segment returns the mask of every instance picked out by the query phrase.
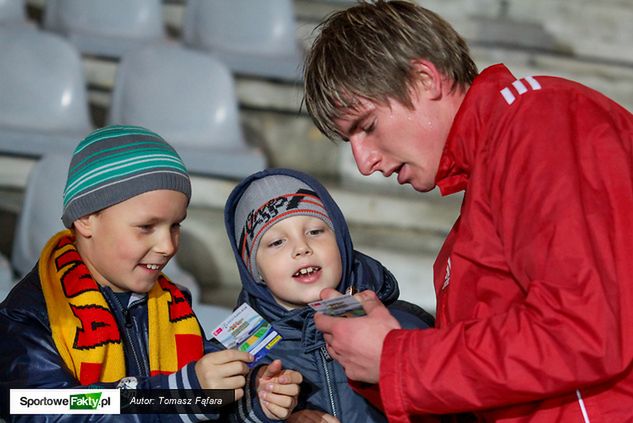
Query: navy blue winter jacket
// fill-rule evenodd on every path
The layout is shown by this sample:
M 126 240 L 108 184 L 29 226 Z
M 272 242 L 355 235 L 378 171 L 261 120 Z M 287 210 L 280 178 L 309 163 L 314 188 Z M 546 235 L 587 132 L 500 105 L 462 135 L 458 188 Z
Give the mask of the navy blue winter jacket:
M 255 377 L 249 377 L 249 389 L 245 389 L 245 397 L 219 414 L 195 415 L 128 415 L 41 415 L 9 416 L 9 389 L 14 388 L 84 388 L 66 369 L 53 341 L 45 302 L 36 265 L 34 269 L 19 282 L 0 305 L 0 417 L 10 421 L 73 421 L 130 421 L 134 422 L 165 421 L 191 421 L 206 420 L 219 421 L 268 422 L 254 393 Z M 195 363 L 190 363 L 171 375 L 149 376 L 147 305 L 146 295 L 132 294 L 126 311 L 110 288 L 101 286 L 101 291 L 113 311 L 123 337 L 127 377 L 118 382 L 99 384 L 102 388 L 118 388 L 119 384 L 138 389 L 201 389 L 194 368 Z M 205 342 L 205 353 L 217 351 L 222 347 L 214 342 Z M 189 292 L 181 288 L 189 301 Z
M 297 370 L 304 376 L 304 382 L 301 387 L 300 402 L 295 410 L 308 409 L 320 410 L 335 416 L 343 423 L 387 422 L 385 416 L 361 396 L 353 392 L 341 365 L 334 361 L 327 352 L 322 334 L 316 328 L 313 318 L 314 313 L 308 306 L 290 311 L 278 305 L 265 285 L 256 282 L 242 261 L 236 245 L 234 214 L 236 205 L 247 187 L 255 180 L 273 174 L 289 175 L 303 181 L 315 191 L 323 203 L 333 224 L 342 262 L 343 276 L 337 290 L 344 292 L 353 287 L 354 291 L 373 289 L 404 328 L 423 329 L 433 325 L 433 317 L 417 306 L 398 300 L 399 292 L 397 282 L 391 273 L 377 261 L 353 249 L 348 227 L 340 210 L 326 189 L 315 179 L 303 173 L 287 169 L 268 169 L 250 176 L 241 182 L 230 195 L 225 206 L 225 224 L 234 252 L 243 286 L 238 303 L 246 302 L 265 318 L 282 336 L 283 340 L 272 349 L 266 360 L 281 359 L 285 368 Z

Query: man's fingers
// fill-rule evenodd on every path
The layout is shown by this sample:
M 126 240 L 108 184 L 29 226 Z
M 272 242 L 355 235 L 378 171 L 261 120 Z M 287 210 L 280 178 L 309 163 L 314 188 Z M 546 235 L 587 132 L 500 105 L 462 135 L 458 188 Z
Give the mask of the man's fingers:
M 368 301 L 377 300 L 377 297 L 374 291 L 370 290 L 365 290 L 354 294 L 354 297 L 358 299 L 361 302 Z
M 326 343 L 326 346 L 328 350 L 328 352 L 331 347 L 331 345 L 334 340 L 334 336 L 328 333 L 324 333 L 323 336 Z
M 324 288 L 320 293 L 320 298 L 323 300 L 327 300 L 333 298 L 339 297 L 343 295 L 335 289 L 331 288 Z
M 354 295 L 361 303 L 364 310 L 367 315 L 381 311 L 389 313 L 373 291 L 369 290 L 366 290 Z M 325 334 L 333 332 L 334 325 L 342 319 L 339 317 L 329 316 L 322 313 L 316 313 L 314 319 L 317 329 Z M 336 290 L 329 288 L 324 288 L 320 294 L 323 300 L 343 295 Z
M 368 315 L 381 307 L 385 308 L 381 301 L 377 297 L 374 291 L 366 290 L 359 293 L 355 294 L 355 296 L 361 303 L 366 314 Z
M 323 314 L 324 313 L 317 312 L 314 317 L 314 321 L 317 329 L 325 334 L 332 332 L 333 326 L 339 318 L 334 317 Z
M 332 357 L 337 361 L 339 361 L 339 356 L 338 352 L 331 346 L 332 345 L 326 344 L 326 348 L 331 357 Z

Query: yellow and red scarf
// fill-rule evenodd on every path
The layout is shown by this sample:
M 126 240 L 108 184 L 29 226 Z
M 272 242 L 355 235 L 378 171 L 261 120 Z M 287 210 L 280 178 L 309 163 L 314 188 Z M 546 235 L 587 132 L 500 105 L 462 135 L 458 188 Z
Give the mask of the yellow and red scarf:
M 68 369 L 83 386 L 98 382 L 114 382 L 126 376 L 123 342 L 117 321 L 95 280 L 82 260 L 74 244 L 74 236 L 70 230 L 64 230 L 53 236 L 45 246 L 40 256 L 39 271 L 53 338 L 58 351 Z M 147 295 L 150 375 L 173 373 L 190 362 L 199 359 L 203 353 L 203 340 L 201 330 L 190 306 L 183 293 L 162 274 Z

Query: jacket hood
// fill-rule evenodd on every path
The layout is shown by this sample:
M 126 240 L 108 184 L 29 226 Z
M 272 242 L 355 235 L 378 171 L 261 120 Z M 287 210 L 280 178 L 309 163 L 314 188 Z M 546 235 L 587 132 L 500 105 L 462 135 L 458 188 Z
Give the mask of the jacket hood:
M 273 313 L 278 318 L 289 313 L 277 304 L 267 286 L 257 282 L 247 268 L 240 255 L 235 237 L 235 209 L 240 199 L 250 184 L 259 179 L 272 175 L 284 175 L 296 178 L 308 185 L 320 198 L 332 222 L 342 262 L 342 277 L 336 290 L 343 293 L 353 288 L 354 292 L 369 289 L 376 291 L 381 299 L 390 303 L 396 300 L 399 294 L 398 288 L 392 275 L 377 261 L 365 255 L 354 250 L 347 223 L 340 209 L 324 186 L 314 178 L 304 173 L 294 170 L 282 168 L 271 168 L 256 173 L 246 178 L 237 185 L 228 197 L 224 210 L 225 226 L 237 264 L 243 288 L 239 303 L 246 301 L 252 304 L 256 303 L 268 310 L 267 314 L 269 319 Z M 293 315 L 302 312 L 293 309 Z

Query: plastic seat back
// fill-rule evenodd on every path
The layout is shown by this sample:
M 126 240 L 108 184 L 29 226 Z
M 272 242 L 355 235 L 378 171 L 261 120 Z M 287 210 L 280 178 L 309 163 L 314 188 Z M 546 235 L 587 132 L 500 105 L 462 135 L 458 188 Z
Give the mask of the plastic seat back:
M 64 153 L 46 154 L 32 168 L 28 177 L 22 206 L 17 220 L 11 258 L 12 266 L 20 277 L 29 272 L 38 260 L 41 250 L 51 236 L 64 228 L 61 220 L 63 199 L 63 192 L 71 155 L 71 149 Z
M 25 5 L 25 0 L 0 0 L 0 24 L 4 25 L 9 24 L 26 24 L 27 22 L 26 12 Z
M 183 25 L 183 39 L 186 44 L 194 48 L 211 51 L 227 63 L 232 70 L 238 73 L 291 80 L 301 79 L 300 67 L 302 60 L 302 52 L 296 36 L 296 24 L 292 0 L 239 0 L 223 1 L 187 0 Z
M 131 124 L 152 128 L 175 146 L 191 172 L 231 176 L 246 176 L 247 172 L 259 170 L 266 165 L 262 152 L 248 148 L 241 127 L 233 77 L 226 65 L 212 56 L 174 44 L 156 43 L 125 55 L 119 65 L 112 97 L 109 120 L 110 124 Z
M 57 32 L 69 38 L 79 49 L 83 53 L 113 57 L 118 58 L 127 51 L 136 48 L 147 42 L 165 38 L 165 31 L 162 16 L 162 4 L 160 0 L 47 0 L 45 8 L 44 23 L 45 29 Z
M 243 141 L 233 77 L 223 63 L 207 55 L 175 45 L 156 44 L 123 56 L 118 68 L 110 112 L 110 123 L 125 124 L 137 124 L 151 128 L 173 143 L 181 145 L 210 145 L 216 147 L 229 147 Z
M 0 51 L 2 55 L 0 62 L 0 130 L 0 151 L 37 156 L 64 146 L 72 146 L 88 132 L 92 129 L 88 111 L 87 94 L 82 64 L 77 50 L 62 37 L 23 26 L 0 26 Z

